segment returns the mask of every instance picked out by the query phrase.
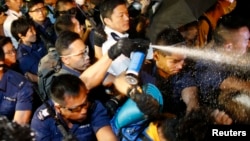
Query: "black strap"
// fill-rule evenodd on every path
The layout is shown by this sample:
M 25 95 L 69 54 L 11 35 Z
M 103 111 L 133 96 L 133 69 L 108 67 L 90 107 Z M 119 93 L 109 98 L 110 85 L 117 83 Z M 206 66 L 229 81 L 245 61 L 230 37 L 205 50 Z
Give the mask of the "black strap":
M 116 33 L 112 32 L 111 33 L 112 38 L 116 41 L 118 41 L 120 38 Z

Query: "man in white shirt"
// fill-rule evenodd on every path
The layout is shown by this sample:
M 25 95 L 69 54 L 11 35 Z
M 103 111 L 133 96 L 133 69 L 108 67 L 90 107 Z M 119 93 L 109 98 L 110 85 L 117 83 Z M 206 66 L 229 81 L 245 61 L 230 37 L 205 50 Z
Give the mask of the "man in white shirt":
M 15 48 L 17 48 L 18 42 L 12 35 L 11 32 L 11 26 L 12 22 L 22 16 L 21 8 L 23 4 L 23 0 L 6 0 L 6 4 L 8 7 L 8 11 L 5 13 L 8 15 L 3 25 L 4 33 L 5 36 L 10 37 Z
M 126 1 L 122 0 L 106 0 L 101 4 L 100 9 L 101 16 L 105 25 L 104 30 L 107 36 L 107 40 L 102 44 L 102 54 L 105 54 L 111 46 L 115 44 L 120 38 L 128 38 L 129 34 L 125 32 L 130 28 L 129 23 L 129 16 Z M 108 71 L 110 73 L 115 76 L 119 75 L 127 69 L 130 63 L 130 58 L 123 55 L 121 55 L 115 59 L 112 63 Z M 147 58 L 150 56 L 148 54 Z M 97 51 L 99 50 L 95 50 L 95 52 Z M 149 49 L 148 52 L 150 51 Z

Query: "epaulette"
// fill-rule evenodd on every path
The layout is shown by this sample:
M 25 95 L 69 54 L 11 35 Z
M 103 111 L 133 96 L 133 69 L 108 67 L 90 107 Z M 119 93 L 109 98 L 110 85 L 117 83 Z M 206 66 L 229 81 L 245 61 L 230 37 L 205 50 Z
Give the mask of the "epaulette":
M 37 115 L 38 119 L 43 120 L 44 120 L 48 117 L 50 116 L 50 115 L 47 108 L 40 110 Z

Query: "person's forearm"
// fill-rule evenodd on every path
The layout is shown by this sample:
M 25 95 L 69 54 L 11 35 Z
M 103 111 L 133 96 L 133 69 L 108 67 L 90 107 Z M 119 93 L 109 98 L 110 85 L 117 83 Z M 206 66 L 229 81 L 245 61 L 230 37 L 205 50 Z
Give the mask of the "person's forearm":
M 194 87 L 188 87 L 182 90 L 182 98 L 184 102 L 185 103 L 187 108 L 186 109 L 186 113 L 187 113 L 193 110 L 193 109 L 197 109 L 199 107 L 198 96 L 198 91 L 197 87 L 193 86 Z
M 88 90 L 89 90 L 97 86 L 101 83 L 104 78 L 106 74 L 108 69 L 110 66 L 112 62 L 112 60 L 107 56 L 109 55 L 105 54 L 95 63 L 88 68 L 80 75 L 80 79 L 84 82 Z
M 28 124 L 30 121 L 31 115 L 31 111 L 27 111 L 29 110 L 25 111 L 16 111 L 14 117 L 13 121 L 19 123 L 17 124 L 25 125 L 23 124 Z

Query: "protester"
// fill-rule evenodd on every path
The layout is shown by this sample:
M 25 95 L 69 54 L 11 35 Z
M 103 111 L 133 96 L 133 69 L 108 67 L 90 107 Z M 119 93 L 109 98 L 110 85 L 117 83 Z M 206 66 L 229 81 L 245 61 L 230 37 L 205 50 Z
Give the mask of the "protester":
M 154 61 L 148 70 L 143 70 L 140 76 L 143 84 L 150 83 L 155 84 L 159 88 L 162 93 L 164 101 L 163 112 L 168 112 L 174 114 L 178 116 L 182 116 L 193 109 L 197 109 L 199 106 L 199 98 L 197 89 L 195 81 L 192 76 L 189 70 L 185 69 L 185 64 L 189 65 L 185 60 L 187 55 L 175 53 L 159 50 L 161 49 L 154 49 L 153 53 L 153 57 Z M 184 43 L 185 39 L 182 36 L 176 29 L 171 28 L 167 28 L 158 34 L 156 39 L 155 44 L 165 46 L 169 45 L 175 47 L 174 45 L 179 46 L 184 46 L 185 44 L 182 45 L 181 43 Z
M 228 65 L 225 63 L 220 63 L 215 61 L 207 60 L 199 60 L 195 66 L 195 70 L 194 75 L 200 93 L 202 104 L 206 103 L 211 106 L 215 106 L 217 102 L 217 98 L 220 92 L 229 89 L 242 90 L 244 89 L 249 91 L 250 85 L 249 81 L 241 80 L 237 75 L 240 71 L 235 67 Z M 214 43 L 212 48 L 213 48 L 215 52 L 220 54 L 222 60 L 224 56 L 229 56 L 237 60 L 237 58 L 244 57 L 247 51 L 248 40 L 250 36 L 248 27 L 246 25 L 245 21 L 241 19 L 235 20 L 235 17 L 231 16 L 232 15 L 227 15 L 222 18 L 219 22 L 213 36 Z M 226 61 L 228 60 L 223 60 Z

